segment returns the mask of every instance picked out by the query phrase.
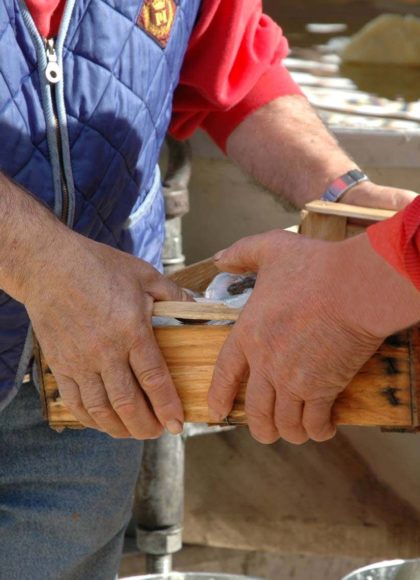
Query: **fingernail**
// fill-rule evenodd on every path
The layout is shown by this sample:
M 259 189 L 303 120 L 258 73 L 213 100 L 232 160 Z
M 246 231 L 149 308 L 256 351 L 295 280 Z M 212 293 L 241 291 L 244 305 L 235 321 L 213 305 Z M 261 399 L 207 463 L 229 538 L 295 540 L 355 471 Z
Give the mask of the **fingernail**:
M 167 431 L 173 435 L 177 435 L 182 433 L 183 431 L 183 426 L 181 422 L 177 420 L 171 420 L 166 423 L 166 427 Z
M 215 254 L 213 258 L 215 262 L 221 259 L 223 256 L 225 252 L 225 250 L 222 250 Z
M 213 409 L 209 408 L 208 414 L 209 416 L 210 421 L 214 423 L 220 423 L 224 422 L 225 417 L 223 417 L 220 413 Z

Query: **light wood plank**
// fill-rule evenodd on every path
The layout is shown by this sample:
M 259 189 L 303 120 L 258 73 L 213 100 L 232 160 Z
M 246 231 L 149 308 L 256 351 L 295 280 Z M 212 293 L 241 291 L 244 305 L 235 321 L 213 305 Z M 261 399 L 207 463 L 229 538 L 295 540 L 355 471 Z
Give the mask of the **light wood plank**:
M 419 415 L 420 401 L 418 390 L 420 375 L 420 333 L 418 328 L 389 339 L 372 359 L 368 361 L 337 400 L 333 413 L 337 424 L 412 429 L 420 425 Z M 209 422 L 207 406 L 207 395 L 218 355 L 232 327 L 226 326 L 185 325 L 178 327 L 155 328 L 155 334 L 183 404 L 187 422 Z M 342 205 L 316 202 L 308 205 L 303 217 L 301 232 L 311 237 L 333 241 L 341 240 L 356 232 L 347 218 L 364 219 L 368 223 L 373 220 L 384 219 L 394 213 Z M 154 315 L 196 319 L 236 319 L 240 313 L 222 306 L 190 303 L 155 303 Z M 56 429 L 67 427 L 78 428 L 82 427 L 65 407 L 60 397 L 55 379 L 44 364 L 44 408 L 51 426 Z M 180 285 L 202 292 L 218 271 L 212 260 L 206 260 L 171 276 Z M 247 419 L 244 412 L 246 384 L 243 383 L 229 419 L 234 424 L 246 424 Z M 357 224 L 358 232 L 363 230 Z M 332 211 L 334 215 L 327 214 Z
M 172 280 L 182 287 L 198 292 L 204 292 L 211 280 L 220 272 L 216 267 L 212 258 L 193 264 L 177 272 L 173 273 L 170 277 Z
M 334 408 L 334 419 L 338 425 L 383 426 L 402 428 L 413 428 L 412 407 L 412 382 L 413 378 L 410 368 L 410 341 L 414 337 L 407 331 L 384 343 L 375 356 L 370 359 L 340 396 Z M 191 327 L 168 327 L 155 329 L 156 338 L 167 364 L 184 407 L 185 419 L 190 422 L 211 423 L 208 415 L 207 396 L 218 355 L 232 327 L 189 326 Z M 46 372 L 44 387 L 50 424 L 53 428 L 72 427 L 80 427 L 77 421 L 63 405 L 53 375 Z M 244 412 L 246 384 L 244 381 L 228 421 L 234 424 L 246 424 L 247 420 Z M 420 348 L 419 337 L 415 336 L 416 348 Z
M 240 317 L 241 309 L 228 307 L 222 304 L 215 303 L 187 302 L 175 302 L 168 301 L 164 302 L 154 302 L 153 315 L 159 317 L 165 317 L 189 320 L 228 321 L 235 321 Z
M 307 211 L 319 214 L 325 214 L 331 216 L 338 216 L 347 218 L 360 219 L 371 221 L 383 221 L 394 216 L 396 212 L 388 210 L 368 208 L 339 203 L 334 203 L 321 201 L 317 200 L 310 203 L 304 207 Z
M 315 213 L 311 211 L 308 211 L 303 213 L 300 231 L 301 234 L 314 239 L 329 241 L 341 241 L 346 238 L 347 222 L 347 218 L 342 216 L 332 216 Z

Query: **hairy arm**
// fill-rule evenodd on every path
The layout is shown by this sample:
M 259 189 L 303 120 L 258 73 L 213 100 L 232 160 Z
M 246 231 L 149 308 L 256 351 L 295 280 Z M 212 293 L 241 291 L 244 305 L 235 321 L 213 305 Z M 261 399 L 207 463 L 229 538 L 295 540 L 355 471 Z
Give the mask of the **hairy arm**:
M 0 213 L 1 217 L 0 240 L 0 288 L 21 302 L 25 302 L 26 290 L 29 286 L 33 275 L 36 270 L 42 267 L 42 263 L 48 260 L 48 254 L 52 247 L 59 251 L 58 247 L 54 243 L 57 236 L 67 236 L 67 229 L 54 215 L 51 211 L 32 196 L 5 176 L 0 173 Z
M 262 443 L 272 443 L 280 437 L 294 443 L 305 443 L 309 438 L 324 442 L 336 433 L 330 412 L 337 397 L 367 360 L 372 356 L 386 336 L 420 321 L 420 294 L 413 285 L 390 266 L 372 249 L 366 233 L 341 242 L 322 242 L 278 230 L 241 240 L 217 256 L 216 264 L 221 270 L 236 273 L 258 271 L 257 283 L 252 296 L 228 338 L 220 354 L 209 395 L 209 407 L 215 420 L 222 421 L 229 413 L 241 383 L 249 375 L 245 406 L 251 432 Z
M 284 197 L 295 206 L 301 208 L 310 201 L 320 198 L 332 181 L 354 168 L 360 168 L 339 145 L 334 137 L 327 129 L 307 100 L 299 95 L 280 97 L 257 110 L 246 118 L 231 134 L 227 143 L 228 156 L 261 183 L 275 193 Z M 416 194 L 402 189 L 379 186 L 370 182 L 364 182 L 350 190 L 341 200 L 346 203 L 397 210 L 403 208 L 415 198 Z
M 151 324 L 153 300 L 177 300 L 188 299 L 182 290 L 146 262 L 77 234 L 62 224 L 51 211 L 6 177 L 0 174 L 0 288 L 25 305 L 41 347 L 58 383 L 64 403 L 85 426 L 101 430 L 115 437 L 155 438 L 166 428 L 174 434 L 182 430 L 183 410 L 164 360 L 155 340 Z

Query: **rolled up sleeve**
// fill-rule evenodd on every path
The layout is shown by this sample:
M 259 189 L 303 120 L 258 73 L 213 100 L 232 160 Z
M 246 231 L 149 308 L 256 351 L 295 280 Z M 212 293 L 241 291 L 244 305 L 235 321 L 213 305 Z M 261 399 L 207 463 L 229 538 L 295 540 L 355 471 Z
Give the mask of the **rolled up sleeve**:
M 221 149 L 225 150 L 227 140 L 232 131 L 252 112 L 280 96 L 302 94 L 301 90 L 291 77 L 282 61 L 288 54 L 288 43 L 280 27 L 262 11 L 261 0 L 203 0 L 200 15 L 189 44 L 181 73 L 180 82 L 174 96 L 173 115 L 170 129 L 173 136 L 179 139 L 186 139 L 199 127 L 206 131 Z

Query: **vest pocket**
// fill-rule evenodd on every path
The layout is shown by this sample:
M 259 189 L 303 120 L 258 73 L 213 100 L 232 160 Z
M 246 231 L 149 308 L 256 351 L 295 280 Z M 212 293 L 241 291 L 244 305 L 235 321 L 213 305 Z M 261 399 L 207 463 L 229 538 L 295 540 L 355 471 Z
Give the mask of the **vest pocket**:
M 121 245 L 124 250 L 129 252 L 137 257 L 149 262 L 158 269 L 162 271 L 161 256 L 163 247 L 165 231 L 165 215 L 160 173 L 158 166 L 155 170 L 153 182 L 149 191 L 144 199 L 137 208 L 135 208 L 124 224 L 121 236 Z

